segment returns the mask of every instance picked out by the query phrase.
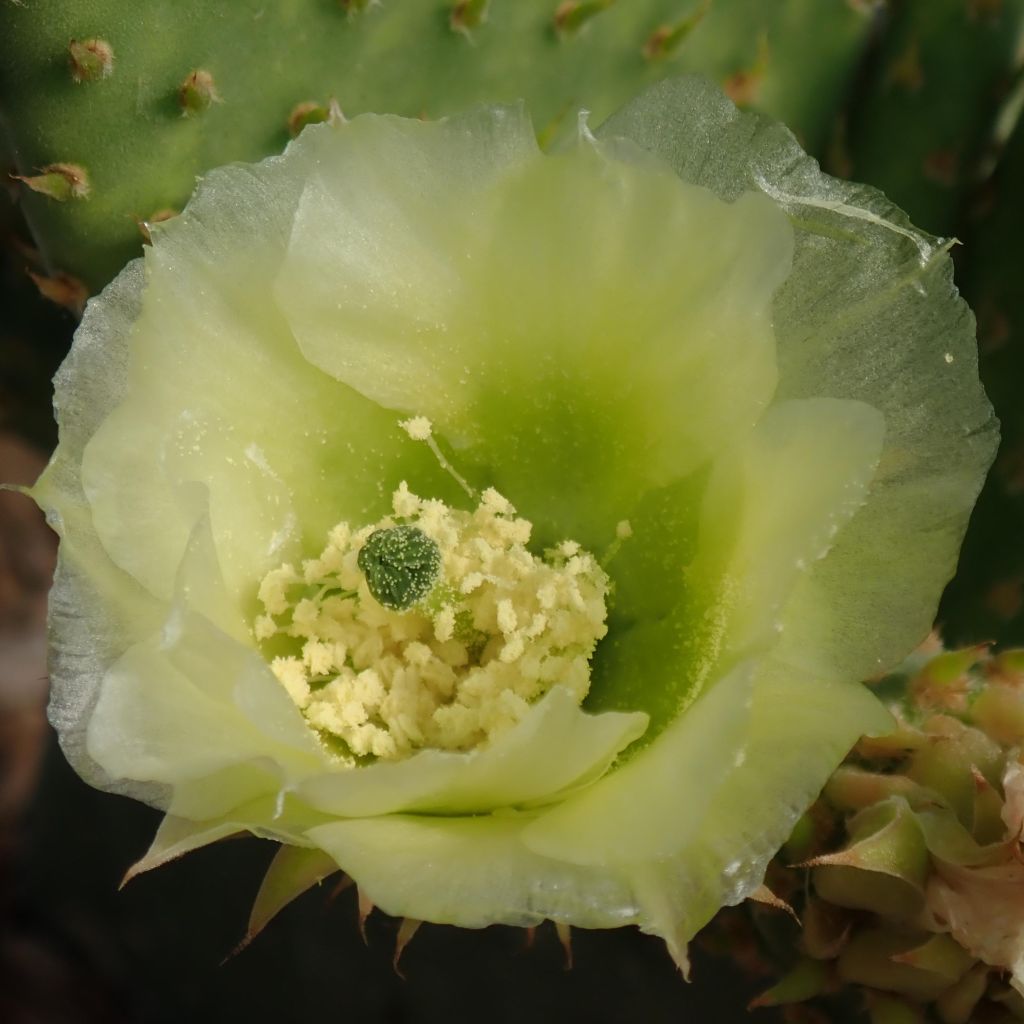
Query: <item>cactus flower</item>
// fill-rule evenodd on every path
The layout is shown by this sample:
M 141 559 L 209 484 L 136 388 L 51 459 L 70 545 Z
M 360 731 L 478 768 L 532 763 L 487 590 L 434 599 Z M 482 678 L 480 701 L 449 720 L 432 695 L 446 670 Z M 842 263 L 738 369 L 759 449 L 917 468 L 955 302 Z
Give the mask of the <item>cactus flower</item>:
M 756 890 L 768 860 L 858 736 L 890 727 L 889 716 L 858 681 L 899 661 L 927 631 L 996 440 L 995 424 L 976 375 L 972 318 L 953 288 L 946 243 L 918 232 L 879 193 L 823 176 L 785 128 L 737 111 L 711 85 L 690 78 L 660 86 L 561 152 L 544 155 L 521 108 L 488 108 L 433 124 L 372 115 L 310 126 L 277 158 L 209 173 L 182 215 L 154 230 L 153 246 L 90 305 L 56 385 L 61 444 L 33 492 L 62 538 L 52 603 L 52 717 L 70 762 L 90 784 L 146 800 L 167 814 L 140 871 L 226 835 L 246 831 L 284 843 L 265 886 L 264 910 L 340 868 L 385 912 L 425 922 L 639 928 L 661 936 L 682 965 L 688 940 L 718 908 Z

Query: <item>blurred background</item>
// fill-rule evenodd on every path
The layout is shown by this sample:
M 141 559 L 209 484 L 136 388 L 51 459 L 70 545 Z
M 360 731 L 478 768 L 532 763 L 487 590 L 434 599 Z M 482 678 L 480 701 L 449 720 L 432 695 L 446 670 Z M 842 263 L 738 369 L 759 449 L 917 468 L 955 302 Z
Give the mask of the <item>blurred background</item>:
M 56 443 L 49 381 L 67 351 L 83 302 L 143 247 L 148 228 L 181 207 L 196 175 L 219 163 L 275 153 L 306 123 L 327 117 L 333 100 L 350 115 L 370 108 L 433 118 L 480 101 L 527 97 L 542 141 L 555 145 L 584 105 L 596 123 L 644 85 L 666 75 L 698 70 L 719 82 L 739 105 L 784 119 L 829 172 L 881 187 L 922 229 L 963 242 L 954 249 L 958 285 L 977 314 L 981 374 L 1003 424 L 1003 445 L 971 524 L 958 572 L 943 600 L 938 622 L 948 643 L 1024 644 L 1024 128 L 1020 126 L 1023 0 L 514 0 L 390 0 L 220 4 L 142 0 L 130 9 L 104 0 L 0 1 L 0 482 L 30 485 Z M 45 614 L 56 544 L 31 502 L 11 490 L 0 493 L 0 1022 L 61 1022 L 291 1019 L 325 1012 L 369 1022 L 456 1020 L 746 1021 L 748 1001 L 765 986 L 749 913 L 727 912 L 696 950 L 693 985 L 685 986 L 659 942 L 632 932 L 573 933 L 571 970 L 553 930 L 489 929 L 479 934 L 425 925 L 393 969 L 397 923 L 374 914 L 361 940 L 353 890 L 333 894 L 330 880 L 289 907 L 246 951 L 230 959 L 272 848 L 254 838 L 220 843 L 117 889 L 126 868 L 144 852 L 157 824 L 155 811 L 85 787 L 64 764 L 46 722 Z M 53 166 L 73 158 L 88 169 L 95 200 L 56 194 Z M 792 1022 L 854 1019 L 855 1009 L 839 1004 L 786 1016 Z M 753 1019 L 782 1019 L 764 1008 Z

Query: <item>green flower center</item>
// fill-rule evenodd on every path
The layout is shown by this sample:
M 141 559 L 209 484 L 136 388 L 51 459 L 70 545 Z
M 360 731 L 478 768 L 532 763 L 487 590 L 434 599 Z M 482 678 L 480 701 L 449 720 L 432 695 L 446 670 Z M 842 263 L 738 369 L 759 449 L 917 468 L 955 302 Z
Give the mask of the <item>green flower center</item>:
M 325 549 L 298 569 L 288 563 L 270 572 L 261 583 L 258 597 L 264 609 L 253 628 L 275 674 L 309 724 L 344 761 L 354 765 L 365 759 L 398 760 L 424 748 L 464 751 L 479 747 L 513 726 L 556 684 L 566 687 L 581 704 L 590 687 L 590 659 L 606 628 L 608 578 L 594 557 L 569 540 L 537 557 L 527 548 L 532 527 L 496 490 L 486 489 L 472 513 L 415 496 L 403 483 L 393 496 L 391 515 L 358 531 L 341 522 L 330 531 Z

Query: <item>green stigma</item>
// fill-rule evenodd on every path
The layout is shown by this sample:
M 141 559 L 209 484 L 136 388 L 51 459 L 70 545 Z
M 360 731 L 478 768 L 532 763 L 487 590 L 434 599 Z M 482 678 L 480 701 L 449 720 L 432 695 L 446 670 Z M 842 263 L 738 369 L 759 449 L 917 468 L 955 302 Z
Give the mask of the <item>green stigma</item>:
M 438 545 L 418 528 L 410 525 L 379 529 L 372 534 L 358 553 L 357 564 L 365 577 L 370 593 L 382 605 L 393 610 L 402 611 L 409 609 L 431 591 L 439 576 L 441 567 L 441 554 Z

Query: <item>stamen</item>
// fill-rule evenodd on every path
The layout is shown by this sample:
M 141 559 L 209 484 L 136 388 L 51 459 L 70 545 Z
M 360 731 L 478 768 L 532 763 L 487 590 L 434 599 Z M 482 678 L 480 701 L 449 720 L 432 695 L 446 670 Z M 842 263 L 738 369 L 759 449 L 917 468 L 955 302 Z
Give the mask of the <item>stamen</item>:
M 470 498 L 476 499 L 477 492 L 455 469 L 441 451 L 432 433 L 432 423 L 426 416 L 417 416 L 398 423 L 413 440 L 425 442 L 435 457 L 443 471 L 448 473 Z
M 357 531 L 344 522 L 331 529 L 325 551 L 303 563 L 301 573 L 289 564 L 271 571 L 258 589 L 262 610 L 252 626 L 257 641 L 267 641 L 271 669 L 309 724 L 346 766 L 354 766 L 363 759 L 400 759 L 422 749 L 468 750 L 484 745 L 519 721 L 554 684 L 566 687 L 580 703 L 590 687 L 590 657 L 605 632 L 607 577 L 593 557 L 574 542 L 566 541 L 539 558 L 527 549 L 532 527 L 497 490 L 487 489 L 472 513 L 418 497 L 403 483 L 392 496 L 393 514 Z
M 616 537 L 605 551 L 600 560 L 600 564 L 603 568 L 607 568 L 611 561 L 615 558 L 622 546 L 624 541 L 632 537 L 633 533 L 632 526 L 628 520 L 623 520 L 616 524 Z

